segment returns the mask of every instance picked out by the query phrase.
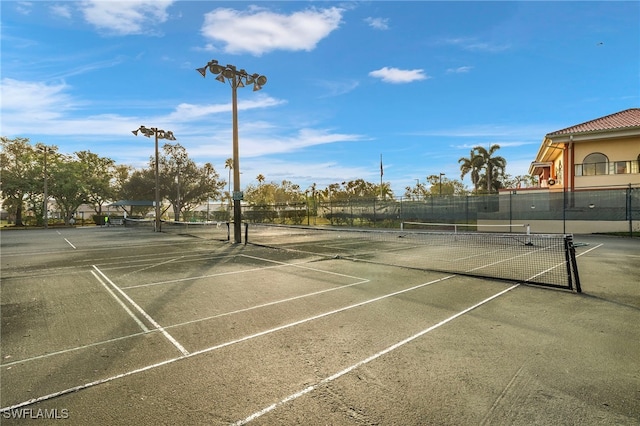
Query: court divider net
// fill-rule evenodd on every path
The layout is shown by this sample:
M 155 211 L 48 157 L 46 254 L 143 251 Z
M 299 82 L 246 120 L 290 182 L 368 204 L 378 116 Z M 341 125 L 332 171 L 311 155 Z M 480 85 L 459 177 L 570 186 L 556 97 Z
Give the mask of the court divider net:
M 173 234 L 186 235 L 208 239 L 221 240 L 225 241 L 229 240 L 229 223 L 212 221 L 200 222 L 163 221 L 161 223 L 161 232 Z M 124 223 L 125 227 L 129 227 L 146 228 L 152 231 L 155 229 L 155 220 L 151 219 L 139 219 L 125 218 Z

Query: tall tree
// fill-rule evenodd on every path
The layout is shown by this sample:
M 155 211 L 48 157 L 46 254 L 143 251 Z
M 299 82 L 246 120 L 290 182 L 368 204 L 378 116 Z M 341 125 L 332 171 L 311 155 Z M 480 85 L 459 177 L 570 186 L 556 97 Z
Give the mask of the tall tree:
M 93 205 L 96 214 L 101 215 L 103 205 L 109 201 L 117 201 L 113 198 L 117 197 L 116 186 L 112 184 L 116 177 L 116 168 L 114 160 L 105 157 L 101 157 L 96 154 L 89 151 L 81 151 L 76 153 L 80 163 L 83 168 L 82 179 L 84 180 L 88 198 L 88 202 Z
M 160 191 L 173 207 L 175 220 L 180 220 L 180 216 L 185 214 L 211 197 L 218 198 L 225 183 L 221 179 L 212 164 L 208 163 L 198 167 L 195 162 L 189 158 L 186 150 L 181 144 L 164 144 L 163 153 L 159 158 L 160 168 Z
M 135 170 L 128 168 L 118 168 L 118 176 L 117 180 L 119 184 L 118 198 L 127 200 L 146 201 L 150 201 L 155 200 L 155 167 L 152 162 L 149 168 L 139 170 Z M 128 212 L 130 216 L 138 215 L 143 216 L 153 209 L 150 207 L 136 206 L 132 206 L 130 211 Z
M 470 174 L 471 181 L 474 186 L 474 192 L 477 193 L 479 188 L 480 176 L 480 172 L 484 165 L 483 157 L 478 154 L 477 149 L 479 147 L 476 147 L 471 150 L 468 158 L 462 157 L 457 161 L 460 165 L 461 175 L 461 180 L 468 174 Z
M 0 173 L 2 197 L 4 198 L 3 206 L 8 211 L 16 226 L 23 226 L 23 212 L 25 201 L 29 201 L 32 205 L 33 210 L 39 223 L 42 223 L 43 212 L 44 172 L 45 151 L 49 157 L 56 147 L 45 147 L 42 152 L 32 146 L 28 138 L 18 138 L 12 139 L 1 137 L 2 150 L 0 154 Z
M 503 175 L 506 167 L 506 161 L 503 157 L 493 155 L 500 149 L 500 145 L 496 144 L 492 144 L 488 150 L 480 146 L 475 147 L 474 149 L 481 158 L 485 169 L 484 180 L 487 193 L 497 192 L 500 186 L 500 182 L 499 178 Z
M 50 165 L 50 170 L 49 193 L 55 200 L 58 207 L 63 214 L 65 224 L 68 225 L 71 218 L 75 211 L 83 204 L 89 202 L 89 191 L 83 178 L 87 168 L 80 161 L 65 158 L 61 156 L 56 156 Z

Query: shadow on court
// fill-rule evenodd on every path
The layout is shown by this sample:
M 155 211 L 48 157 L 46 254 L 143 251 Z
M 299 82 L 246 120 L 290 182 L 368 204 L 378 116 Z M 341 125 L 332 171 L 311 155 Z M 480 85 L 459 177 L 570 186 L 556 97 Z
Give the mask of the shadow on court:
M 390 265 L 303 250 L 232 244 L 212 239 L 115 227 L 1 232 L 1 424 L 22 424 L 46 420 L 72 424 L 484 424 L 637 424 L 640 411 L 640 251 L 638 240 L 588 236 L 575 236 L 583 294 L 522 284 Z M 386 256 L 379 245 L 375 257 Z M 345 248 L 349 241 L 335 241 Z

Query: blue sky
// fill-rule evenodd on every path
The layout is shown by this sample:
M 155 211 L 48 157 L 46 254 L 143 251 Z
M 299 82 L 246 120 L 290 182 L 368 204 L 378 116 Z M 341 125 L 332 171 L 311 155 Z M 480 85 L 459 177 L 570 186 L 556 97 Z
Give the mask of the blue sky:
M 1 1 L 1 134 L 57 146 L 66 154 L 85 149 L 135 167 L 144 167 L 153 153 L 153 141 L 130 133 L 141 125 L 171 130 L 197 163 L 211 162 L 223 178 L 228 177 L 223 162 L 232 155 L 231 89 L 208 74 L 204 79 L 195 69 L 214 59 L 269 78 L 262 90 L 238 89 L 241 186 L 256 184 L 256 175 L 263 174 L 268 182 L 289 180 L 305 189 L 315 182 L 320 189 L 331 183 L 361 178 L 379 184 L 381 154 L 384 166 L 384 179 L 398 196 L 430 174 L 446 173 L 446 177 L 460 179 L 459 160 L 477 145 L 501 144 L 499 154 L 507 159 L 507 174 L 525 175 L 546 133 L 640 105 L 640 2 L 497 2 L 365 1 L 345 2 L 283 1 L 84 1 Z

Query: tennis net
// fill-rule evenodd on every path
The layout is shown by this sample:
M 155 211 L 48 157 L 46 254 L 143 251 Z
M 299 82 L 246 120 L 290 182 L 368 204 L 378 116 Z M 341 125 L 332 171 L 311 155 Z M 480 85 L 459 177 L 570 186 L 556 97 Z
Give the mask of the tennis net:
M 378 230 L 355 228 L 325 228 L 256 224 L 249 224 L 247 243 L 251 244 L 305 252 L 328 257 L 348 259 L 410 268 L 534 284 L 577 291 L 581 291 L 572 235 L 554 234 L 455 232 L 430 232 L 415 230 Z
M 229 224 L 226 222 L 216 222 L 212 221 L 202 222 L 161 221 L 161 232 L 166 233 L 184 235 L 208 239 L 223 240 L 229 240 Z M 147 228 L 150 230 L 155 230 L 155 220 L 151 219 L 137 219 L 125 218 L 124 223 L 125 227 Z

